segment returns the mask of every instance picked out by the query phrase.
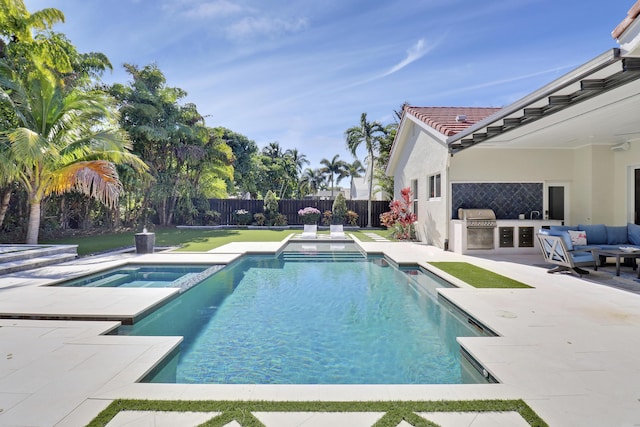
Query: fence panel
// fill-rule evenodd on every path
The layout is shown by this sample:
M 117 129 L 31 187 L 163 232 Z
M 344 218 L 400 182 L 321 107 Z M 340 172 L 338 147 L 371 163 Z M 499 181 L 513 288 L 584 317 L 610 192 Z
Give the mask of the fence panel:
M 234 212 L 240 209 L 244 209 L 248 211 L 252 214 L 264 212 L 264 200 L 218 199 L 209 199 L 210 209 L 221 213 L 221 224 L 236 224 L 234 216 Z M 279 201 L 279 209 L 280 213 L 286 216 L 288 225 L 301 225 L 302 224 L 297 212 L 305 207 L 314 207 L 322 212 L 332 210 L 333 200 L 307 200 L 285 199 Z M 346 200 L 347 208 L 357 213 L 358 217 L 357 225 L 363 228 L 367 226 L 368 200 Z M 372 207 L 372 227 L 381 227 L 379 215 L 389 210 L 389 201 L 371 201 Z

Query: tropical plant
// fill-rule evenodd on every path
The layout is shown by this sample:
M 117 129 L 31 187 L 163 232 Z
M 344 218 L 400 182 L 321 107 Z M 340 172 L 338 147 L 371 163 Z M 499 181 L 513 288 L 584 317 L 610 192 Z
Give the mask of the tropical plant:
M 326 226 L 328 226 L 332 224 L 333 223 L 332 220 L 333 214 L 331 210 L 327 210 L 322 213 L 322 224 Z
M 266 219 L 267 225 L 275 225 L 277 217 L 279 214 L 279 209 L 277 197 L 273 191 L 269 190 L 265 196 L 264 201 L 264 212 Z
M 351 225 L 356 227 L 359 216 L 355 211 L 349 210 L 347 212 L 346 218 L 346 222 Z
M 371 203 L 373 191 L 373 170 L 376 158 L 375 156 L 380 147 L 380 142 L 385 136 L 385 130 L 381 124 L 376 121 L 368 122 L 366 113 L 362 113 L 360 121 L 360 125 L 350 128 L 345 131 L 345 135 L 348 148 L 355 157 L 356 152 L 361 143 L 365 146 L 367 153 L 368 174 L 369 178 L 368 189 L 368 210 L 367 227 L 371 227 L 371 219 L 372 205 Z
M 343 224 L 347 216 L 348 209 L 346 203 L 346 199 L 341 191 L 336 197 L 333 203 L 332 208 L 332 224 Z
M 317 208 L 311 207 L 306 207 L 299 210 L 298 214 L 301 218 L 303 224 L 308 225 L 318 224 L 317 223 L 320 217 L 321 213 Z
M 239 209 L 234 211 L 234 217 L 235 219 L 237 224 L 242 225 L 246 225 L 250 224 L 253 217 L 251 213 L 248 210 L 244 209 Z
M 348 175 L 348 167 L 347 163 L 343 161 L 338 159 L 340 155 L 336 155 L 330 160 L 323 158 L 320 162 L 324 167 L 320 169 L 320 172 L 328 176 L 329 178 L 331 189 L 331 198 L 335 197 L 334 196 L 334 181 L 336 185 L 340 183 L 340 181 Z
M 306 168 L 303 173 L 299 182 L 299 187 L 301 195 L 315 194 L 321 187 L 325 181 L 325 177 L 323 173 L 318 168 L 312 169 L 310 168 Z
M 412 194 L 410 188 L 406 187 L 401 190 L 401 200 L 393 200 L 390 204 L 391 210 L 380 215 L 380 218 L 383 225 L 392 230 L 392 236 L 397 239 L 402 240 L 406 240 L 415 238 L 415 232 L 413 223 L 417 220 L 416 215 L 411 211 L 412 201 Z
M 188 199 L 227 196 L 226 183 L 233 179 L 233 152 L 216 132 L 207 128 L 203 117 L 192 103 L 182 104 L 178 102 L 187 95 L 184 90 L 167 86 L 165 77 L 154 63 L 141 68 L 125 63 L 125 69 L 134 79 L 128 86 L 116 84 L 110 88 L 111 93 L 120 101 L 121 125 L 130 135 L 134 150 L 148 165 L 154 180 L 132 188 L 142 200 L 142 212 L 150 207 L 156 212 L 160 225 L 168 225 L 172 223 L 178 205 L 189 205 Z
M 254 220 L 258 226 L 264 226 L 266 222 L 266 216 L 262 213 L 257 213 L 253 215 L 254 219 Z
M 10 162 L 15 166 L 17 179 L 27 191 L 30 209 L 27 230 L 26 243 L 37 244 L 39 231 L 41 204 L 46 196 L 74 190 L 95 198 L 110 206 L 116 206 L 122 187 L 114 164 L 129 164 L 141 172 L 145 167 L 144 163 L 137 157 L 129 152 L 126 138 L 117 125 L 117 116 L 112 99 L 102 92 L 97 91 L 65 90 L 60 79 L 42 65 L 35 63 L 32 71 L 25 74 L 16 72 L 4 62 L 0 62 L 0 90 L 1 102 L 11 110 L 19 120 L 19 125 L 0 134 L 0 145 L 4 147 L 2 163 Z

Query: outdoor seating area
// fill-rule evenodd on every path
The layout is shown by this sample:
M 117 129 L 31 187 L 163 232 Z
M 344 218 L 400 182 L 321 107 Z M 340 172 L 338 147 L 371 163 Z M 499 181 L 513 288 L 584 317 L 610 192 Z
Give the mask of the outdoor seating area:
M 541 250 L 546 262 L 557 265 L 548 272 L 572 271 L 581 276 L 590 272 L 580 267 L 590 266 L 595 270 L 606 264 L 607 258 L 615 258 L 616 276 L 620 275 L 621 261 L 637 270 L 636 260 L 640 255 L 640 225 L 630 224 L 626 226 L 607 226 L 603 224 L 595 225 L 559 226 L 552 226 L 548 229 L 541 229 L 537 236 Z

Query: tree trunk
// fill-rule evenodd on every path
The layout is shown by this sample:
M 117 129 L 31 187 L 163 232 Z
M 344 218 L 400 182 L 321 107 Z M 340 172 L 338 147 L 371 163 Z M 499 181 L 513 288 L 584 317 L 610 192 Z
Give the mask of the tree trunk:
M 6 213 L 8 209 L 12 193 L 12 186 L 10 185 L 6 187 L 4 192 L 2 196 L 2 200 L 0 204 L 0 228 L 2 227 Z
M 372 227 L 371 223 L 372 219 L 372 194 L 373 174 L 373 170 L 374 162 L 373 153 L 371 150 L 369 153 L 370 164 L 369 167 L 370 168 L 368 188 L 368 208 L 367 229 Z
M 35 195 L 30 195 L 29 200 L 29 214 L 26 239 L 26 244 L 38 244 L 38 239 L 40 222 L 41 206 L 41 202 L 40 198 Z

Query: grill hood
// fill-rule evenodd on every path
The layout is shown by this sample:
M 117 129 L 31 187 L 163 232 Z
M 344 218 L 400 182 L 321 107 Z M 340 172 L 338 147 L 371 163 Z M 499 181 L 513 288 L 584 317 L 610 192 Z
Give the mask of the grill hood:
M 480 209 L 472 208 L 474 209 L 458 208 L 458 218 L 465 221 L 470 220 L 474 220 L 495 221 L 496 217 L 495 212 L 491 209 Z

